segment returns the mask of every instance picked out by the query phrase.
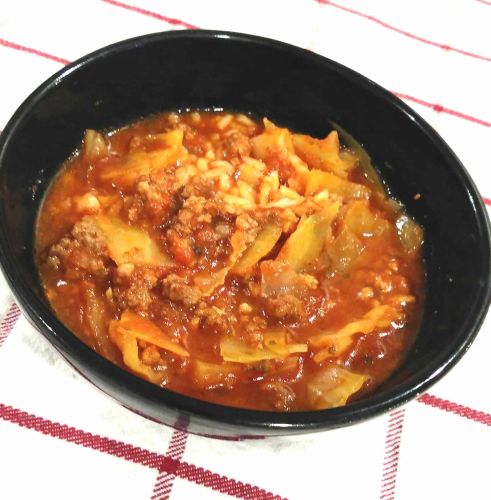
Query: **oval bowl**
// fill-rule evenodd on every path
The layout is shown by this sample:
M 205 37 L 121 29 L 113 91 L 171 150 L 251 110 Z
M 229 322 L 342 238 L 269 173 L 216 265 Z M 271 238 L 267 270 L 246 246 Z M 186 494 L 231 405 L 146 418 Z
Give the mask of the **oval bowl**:
M 388 411 L 418 396 L 447 372 L 468 349 L 485 316 L 490 299 L 490 228 L 486 210 L 478 191 L 461 163 L 439 135 L 416 113 L 388 91 L 346 67 L 311 52 L 287 44 L 243 34 L 208 31 L 183 31 L 152 34 L 124 41 L 89 54 L 59 71 L 31 94 L 12 117 L 0 138 L 0 261 L 8 283 L 27 318 L 84 377 L 126 407 L 169 426 L 188 418 L 190 432 L 216 436 L 259 436 L 317 431 L 352 424 Z M 427 291 L 421 326 L 413 346 L 399 370 L 373 394 L 343 407 L 318 411 L 281 413 L 228 408 L 187 397 L 151 384 L 108 362 L 78 339 L 55 317 L 43 294 L 33 257 L 34 228 L 40 203 L 60 165 L 80 143 L 85 128 L 113 129 L 155 112 L 189 108 L 238 110 L 268 117 L 282 125 L 315 136 L 325 136 L 335 123 L 346 130 L 363 145 L 391 192 L 424 227 Z

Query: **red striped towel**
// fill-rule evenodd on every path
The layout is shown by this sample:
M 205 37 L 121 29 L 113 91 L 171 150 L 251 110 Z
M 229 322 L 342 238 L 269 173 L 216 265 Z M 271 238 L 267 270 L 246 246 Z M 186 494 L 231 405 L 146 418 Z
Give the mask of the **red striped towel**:
M 85 382 L 21 316 L 4 281 L 0 277 L 0 499 L 32 498 L 215 499 L 230 497 L 253 499 L 314 499 L 321 498 L 407 500 L 434 498 L 457 499 L 489 499 L 488 473 L 491 444 L 491 400 L 486 369 L 491 348 L 491 321 L 487 319 L 477 340 L 459 365 L 427 394 L 389 415 L 349 428 L 300 437 L 253 440 L 218 441 L 167 428 L 125 410 Z M 2 97 L 0 101 L 0 130 L 19 104 L 36 86 L 67 62 L 109 43 L 141 34 L 170 29 L 204 28 L 248 32 L 282 40 L 313 50 L 365 74 L 398 95 L 430 122 L 457 153 L 477 183 L 487 204 L 491 206 L 491 183 L 488 147 L 491 137 L 491 36 L 491 2 L 484 0 L 444 0 L 403 2 L 346 0 L 239 1 L 235 2 L 176 0 L 90 0 L 86 2 L 3 0 L 0 10 L 0 65 L 2 76 Z

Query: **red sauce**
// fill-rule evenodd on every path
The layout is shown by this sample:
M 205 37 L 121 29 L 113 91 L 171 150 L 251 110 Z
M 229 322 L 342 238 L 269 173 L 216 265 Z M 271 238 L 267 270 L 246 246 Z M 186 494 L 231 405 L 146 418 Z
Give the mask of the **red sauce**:
M 373 390 L 399 367 L 414 337 L 422 308 L 424 273 L 421 256 L 422 230 L 368 178 L 355 153 L 340 146 L 336 131 L 321 141 L 234 113 L 162 113 L 106 135 L 88 131 L 80 151 L 65 163 L 50 189 L 39 215 L 36 240 L 38 266 L 48 299 L 56 314 L 79 338 L 108 359 L 139 376 L 174 391 L 228 406 L 284 411 L 316 409 L 342 405 Z

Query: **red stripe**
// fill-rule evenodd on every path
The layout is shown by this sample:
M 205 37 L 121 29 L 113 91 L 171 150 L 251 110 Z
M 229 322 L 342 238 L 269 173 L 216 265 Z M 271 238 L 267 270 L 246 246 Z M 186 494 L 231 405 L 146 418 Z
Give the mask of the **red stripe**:
M 182 459 L 186 446 L 188 435 L 186 431 L 189 423 L 189 419 L 180 418 L 176 423 L 177 428 L 174 432 L 171 438 L 167 451 L 167 456 L 180 461 Z M 158 476 L 152 492 L 151 500 L 168 500 L 172 490 L 176 476 L 165 471 L 162 471 Z
M 138 7 L 128 4 L 124 3 L 114 0 L 100 0 L 106 3 L 134 12 L 163 21 L 174 26 L 180 26 L 189 29 L 198 29 L 198 27 L 196 26 L 176 18 L 169 17 Z
M 380 494 L 380 500 L 394 500 L 397 478 L 397 474 L 400 448 L 401 438 L 405 416 L 405 410 L 401 409 L 390 414 L 387 429 L 385 443 L 385 450 L 382 474 Z
M 477 2 L 487 5 L 491 6 L 491 2 L 489 2 L 485 0 L 476 0 Z
M 484 197 L 483 196 L 483 200 L 485 204 L 491 206 L 491 199 Z
M 395 95 L 402 99 L 408 100 L 429 108 L 430 108 L 439 113 L 440 112 L 446 113 L 468 121 L 488 127 L 491 127 L 491 122 L 486 121 L 476 117 L 469 115 L 463 113 L 443 106 L 439 104 L 431 103 L 418 98 L 413 97 L 408 95 L 392 91 Z
M 469 407 L 444 399 L 428 394 L 424 394 L 418 398 L 418 401 L 429 406 L 448 412 L 453 413 L 457 415 L 482 424 L 487 426 L 491 426 L 491 414 L 473 409 Z
M 91 449 L 98 451 L 141 465 L 156 469 L 160 472 L 164 471 L 195 483 L 229 495 L 233 495 L 238 498 L 260 500 L 282 500 L 281 497 L 256 486 L 229 478 L 175 458 L 147 450 L 136 446 L 88 432 L 42 418 L 4 404 L 0 403 L 0 418 L 4 420 L 41 433 L 50 436 Z
M 191 465 L 185 462 L 181 462 L 181 464 L 178 468 L 177 475 L 192 482 L 212 489 L 216 491 L 243 499 L 266 500 L 281 500 L 281 496 L 276 496 L 257 487 L 242 483 L 225 477 L 202 468 Z
M 0 347 L 13 329 L 17 321 L 20 316 L 20 311 L 16 303 L 12 302 L 7 311 L 0 324 Z
M 350 8 L 335 3 L 329 0 L 316 0 L 319 4 L 328 5 L 363 18 L 371 21 L 390 30 L 398 33 L 412 39 L 419 41 L 428 45 L 434 46 L 444 50 L 458 53 L 467 56 L 486 61 L 491 61 L 491 57 L 484 56 L 436 42 L 413 34 L 391 25 L 375 17 Z
M 70 61 L 35 49 L 17 44 L 4 39 L 0 39 L 0 45 L 20 51 L 35 55 L 64 64 L 68 64 Z

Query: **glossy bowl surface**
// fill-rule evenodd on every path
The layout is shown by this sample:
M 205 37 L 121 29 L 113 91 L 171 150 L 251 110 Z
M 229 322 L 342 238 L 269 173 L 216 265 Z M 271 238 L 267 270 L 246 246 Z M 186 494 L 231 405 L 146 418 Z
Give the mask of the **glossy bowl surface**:
M 481 198 L 461 163 L 437 133 L 418 115 L 395 96 L 364 77 L 336 63 L 305 50 L 263 38 L 224 32 L 200 31 L 163 32 L 132 39 L 99 50 L 65 67 L 34 91 L 13 116 L 0 137 L 0 260 L 5 276 L 26 316 L 74 367 L 99 388 L 125 406 L 148 417 L 173 426 L 180 416 L 190 419 L 189 431 L 217 436 L 286 434 L 321 430 L 351 424 L 387 411 L 419 395 L 449 370 L 467 350 L 484 319 L 490 299 L 490 231 L 488 217 Z M 82 343 L 57 320 L 44 298 L 33 258 L 33 240 L 36 215 L 46 189 L 62 161 L 79 145 L 85 128 L 113 129 L 155 112 L 189 108 L 238 110 L 268 117 L 282 125 L 314 136 L 325 136 L 336 123 L 355 137 L 365 148 L 392 193 L 424 227 L 427 277 L 427 297 L 419 336 L 401 369 L 372 395 L 342 408 L 289 414 L 233 409 L 196 400 L 156 387 L 111 364 Z

